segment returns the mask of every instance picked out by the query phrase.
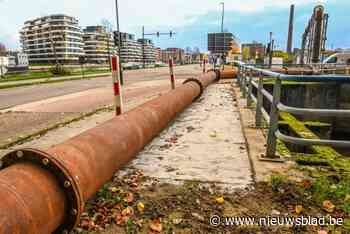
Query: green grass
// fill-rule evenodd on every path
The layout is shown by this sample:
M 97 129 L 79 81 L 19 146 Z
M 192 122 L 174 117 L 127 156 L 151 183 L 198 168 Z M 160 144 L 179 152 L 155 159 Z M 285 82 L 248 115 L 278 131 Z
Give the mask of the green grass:
M 52 78 L 56 77 L 51 72 L 47 71 L 31 71 L 27 73 L 17 74 L 6 75 L 4 79 L 0 79 L 0 83 L 13 81 L 17 81 L 30 80 L 46 78 Z M 88 75 L 104 73 L 108 73 L 109 69 L 98 70 L 94 69 L 88 69 L 84 71 L 84 75 Z M 82 75 L 82 74 L 81 70 L 75 70 L 69 74 L 60 76 L 56 76 L 58 77 L 71 76 Z

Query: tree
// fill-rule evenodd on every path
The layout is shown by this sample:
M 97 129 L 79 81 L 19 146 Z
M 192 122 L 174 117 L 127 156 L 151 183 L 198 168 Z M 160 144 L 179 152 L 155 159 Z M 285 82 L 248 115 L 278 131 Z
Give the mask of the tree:
M 0 42 L 0 56 L 5 56 L 6 54 L 6 48 L 4 44 Z
M 102 26 L 105 28 L 106 32 L 107 51 L 108 55 L 108 62 L 110 66 L 110 71 L 112 70 L 111 65 L 111 54 L 110 47 L 111 47 L 110 43 L 111 35 L 113 39 L 113 24 L 107 19 L 102 19 L 101 22 Z M 114 49 L 113 52 L 114 53 L 115 53 Z
M 243 61 L 248 61 L 250 58 L 250 51 L 249 47 L 244 47 L 242 53 Z
M 292 63 L 294 58 L 293 55 L 290 54 L 286 52 L 282 51 L 274 51 L 273 53 L 273 57 L 278 57 L 283 58 L 283 63 L 287 64 Z

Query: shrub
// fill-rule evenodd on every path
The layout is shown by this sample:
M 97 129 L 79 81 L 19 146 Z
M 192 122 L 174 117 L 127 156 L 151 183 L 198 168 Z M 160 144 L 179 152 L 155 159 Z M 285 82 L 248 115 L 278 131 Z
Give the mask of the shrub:
M 61 65 L 58 64 L 54 66 L 49 69 L 49 70 L 53 75 L 58 76 L 62 76 L 71 75 L 72 71 L 69 69 L 65 68 Z

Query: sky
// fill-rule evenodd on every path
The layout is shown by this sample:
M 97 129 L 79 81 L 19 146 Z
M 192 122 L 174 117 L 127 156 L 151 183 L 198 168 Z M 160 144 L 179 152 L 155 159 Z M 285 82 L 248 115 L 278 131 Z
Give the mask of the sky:
M 199 47 L 202 51 L 206 51 L 207 41 L 207 33 L 220 31 L 221 11 L 220 2 L 225 2 L 225 18 L 224 29 L 235 34 L 239 39 L 241 43 L 255 41 L 266 43 L 270 31 L 274 32 L 274 36 L 279 49 L 285 49 L 287 35 L 290 4 L 296 4 L 295 15 L 294 47 L 300 47 L 301 36 L 314 7 L 318 4 L 323 4 L 330 16 L 327 48 L 350 48 L 350 17 L 348 13 L 350 5 L 350 0 L 222 0 L 149 0 L 145 1 L 137 0 L 119 0 L 120 24 L 121 31 L 130 32 L 141 38 L 141 29 L 144 24 L 146 33 L 175 31 L 176 35 L 172 39 L 167 36 L 158 37 L 151 37 L 156 45 L 163 48 L 168 47 Z M 47 15 L 61 13 L 76 17 L 82 27 L 101 24 L 102 20 L 108 20 L 116 27 L 115 0 L 0 0 L 0 42 L 4 43 L 8 48 L 14 49 L 19 48 L 19 32 L 25 21 Z

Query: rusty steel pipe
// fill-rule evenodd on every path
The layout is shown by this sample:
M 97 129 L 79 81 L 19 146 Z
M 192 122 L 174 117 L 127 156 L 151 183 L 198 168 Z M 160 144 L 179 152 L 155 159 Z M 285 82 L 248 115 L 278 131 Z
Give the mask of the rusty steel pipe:
M 22 149 L 7 154 L 2 160 L 0 175 L 0 196 L 2 200 L 0 204 L 0 234 L 21 233 L 45 234 L 50 233 L 67 233 L 77 225 L 84 207 L 84 202 L 94 195 L 107 181 L 111 179 L 116 171 L 129 162 L 155 137 L 181 112 L 200 96 L 204 89 L 218 78 L 219 72 L 209 72 L 196 79 L 189 79 L 181 86 L 124 114 L 114 118 L 65 142 L 52 147 L 45 151 L 33 149 Z
M 237 74 L 238 72 L 236 68 L 232 69 L 228 69 L 220 71 L 220 79 L 232 79 L 237 77 Z

